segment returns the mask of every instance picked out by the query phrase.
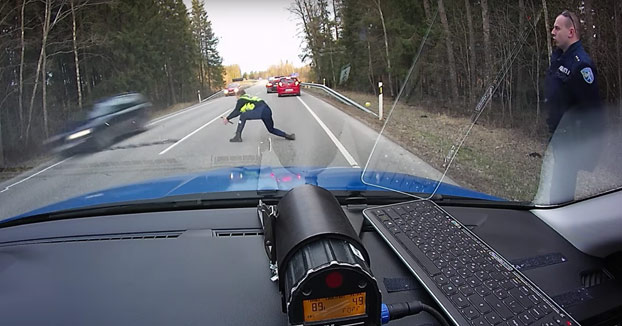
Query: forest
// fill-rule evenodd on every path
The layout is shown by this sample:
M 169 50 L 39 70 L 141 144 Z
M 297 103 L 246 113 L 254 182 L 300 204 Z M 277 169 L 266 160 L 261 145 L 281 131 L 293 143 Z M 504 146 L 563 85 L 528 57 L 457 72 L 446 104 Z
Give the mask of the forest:
M 555 18 L 565 9 L 575 12 L 580 20 L 581 41 L 596 65 L 601 98 L 606 102 L 611 118 L 619 118 L 622 114 L 622 62 L 620 33 L 622 29 L 622 1 L 565 0 L 335 0 L 294 0 L 290 10 L 296 18 L 306 45 L 301 56 L 310 62 L 314 80 L 338 89 L 377 94 L 379 80 L 384 83 L 383 95 L 395 98 L 403 88 L 401 100 L 454 115 L 471 115 L 475 108 L 485 103 L 487 108 L 483 121 L 498 127 L 522 128 L 531 133 L 538 132 L 547 114 L 543 104 L 543 82 L 553 48 L 551 31 Z M 409 68 L 417 60 L 412 76 L 404 85 Z M 346 78 L 341 78 L 345 70 L 350 71 Z
M 78 120 L 93 102 L 103 97 L 126 92 L 140 92 L 149 98 L 157 109 L 196 99 L 198 90 L 207 95 L 220 89 L 224 85 L 222 59 L 217 50 L 218 38 L 214 33 L 202 0 L 192 0 L 192 7 L 187 9 L 182 0 L 5 0 L 0 3 L 0 108 L 0 166 L 35 155 L 43 142 L 66 125 L 68 121 Z

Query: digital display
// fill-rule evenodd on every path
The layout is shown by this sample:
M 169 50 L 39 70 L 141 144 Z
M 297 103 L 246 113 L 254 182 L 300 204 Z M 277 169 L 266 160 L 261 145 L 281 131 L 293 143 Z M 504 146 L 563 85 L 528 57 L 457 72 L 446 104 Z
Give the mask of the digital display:
M 303 301 L 304 319 L 305 322 L 310 322 L 330 320 L 347 317 L 363 315 L 366 313 L 366 293 L 364 292 L 334 297 L 311 299 Z

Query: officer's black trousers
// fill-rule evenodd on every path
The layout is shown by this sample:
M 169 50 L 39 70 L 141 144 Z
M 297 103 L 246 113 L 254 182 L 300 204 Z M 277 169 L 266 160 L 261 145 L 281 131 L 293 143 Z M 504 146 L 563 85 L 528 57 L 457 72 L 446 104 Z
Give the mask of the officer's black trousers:
M 281 130 L 274 127 L 274 122 L 272 116 L 272 110 L 268 107 L 264 107 L 260 117 L 269 133 L 282 137 L 286 137 L 286 133 Z M 247 120 L 256 120 L 258 119 L 253 117 L 249 117 L 245 114 L 241 114 L 237 127 L 236 134 L 242 135 L 241 134 L 244 128 Z

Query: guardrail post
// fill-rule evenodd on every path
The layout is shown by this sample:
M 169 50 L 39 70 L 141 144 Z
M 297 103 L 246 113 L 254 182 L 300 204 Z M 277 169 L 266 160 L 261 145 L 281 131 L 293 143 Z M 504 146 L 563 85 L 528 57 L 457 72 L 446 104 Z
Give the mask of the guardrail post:
M 200 90 L 197 90 L 198 98 L 199 102 L 201 102 L 201 97 Z
M 382 88 L 383 84 L 381 81 L 378 83 L 379 91 L 379 120 L 383 120 L 383 91 L 382 93 L 383 86 Z

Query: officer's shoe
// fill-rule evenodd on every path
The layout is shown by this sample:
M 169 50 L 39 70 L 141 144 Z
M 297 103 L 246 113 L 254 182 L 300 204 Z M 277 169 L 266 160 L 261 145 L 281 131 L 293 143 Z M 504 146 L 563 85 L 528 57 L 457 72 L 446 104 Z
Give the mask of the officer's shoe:
M 237 134 L 236 135 L 228 141 L 233 142 L 242 142 L 242 140 L 241 135 Z
M 285 137 L 287 140 L 295 140 L 295 134 L 291 133 L 293 134 L 286 134 Z

